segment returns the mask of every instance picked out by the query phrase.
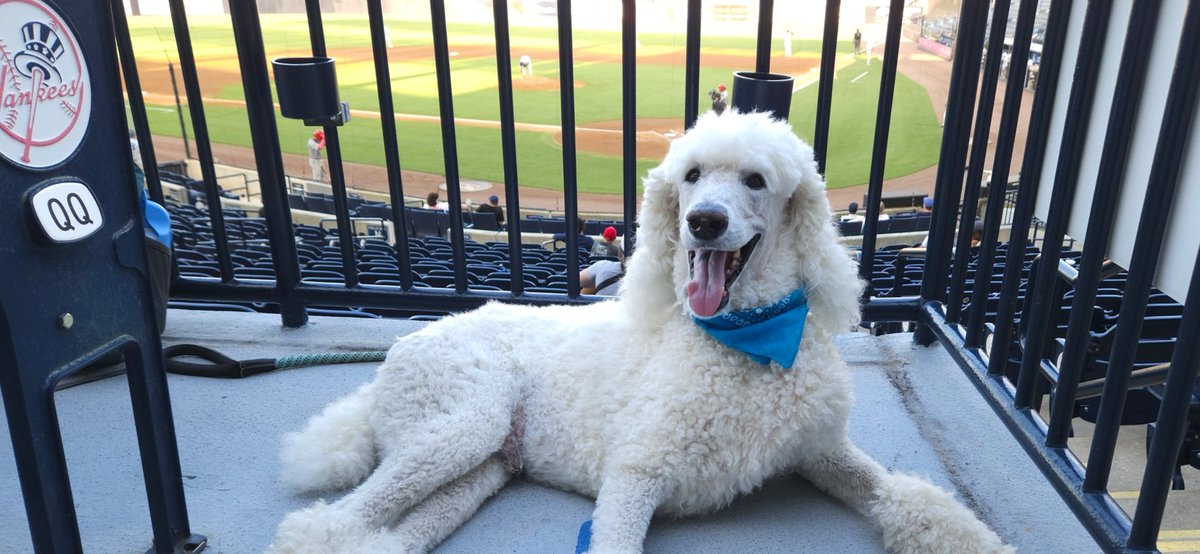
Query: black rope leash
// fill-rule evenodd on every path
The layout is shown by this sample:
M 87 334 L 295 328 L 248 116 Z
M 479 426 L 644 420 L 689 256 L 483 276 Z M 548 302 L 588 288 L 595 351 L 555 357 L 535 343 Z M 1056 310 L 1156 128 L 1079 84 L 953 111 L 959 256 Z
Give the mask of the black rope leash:
M 295 355 L 272 358 L 264 358 L 244 360 L 235 360 L 210 348 L 189 344 L 182 344 L 163 348 L 167 372 L 176 374 L 202 377 L 235 379 L 265 373 L 279 369 L 290 369 L 302 367 L 350 363 L 377 362 L 383 361 L 386 357 L 386 351 L 336 352 Z M 190 362 L 180 359 L 187 357 L 201 358 L 207 363 Z

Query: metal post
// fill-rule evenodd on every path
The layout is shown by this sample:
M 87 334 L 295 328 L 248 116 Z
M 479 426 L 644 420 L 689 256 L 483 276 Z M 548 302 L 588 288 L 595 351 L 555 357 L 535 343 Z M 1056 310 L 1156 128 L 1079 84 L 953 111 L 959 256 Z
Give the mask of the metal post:
M 1200 344 L 1193 340 L 1186 340 L 1179 343 L 1173 355 L 1157 420 L 1157 428 L 1149 449 L 1141 491 L 1127 543 L 1131 550 L 1154 550 L 1161 524 L 1171 480 L 1185 435 L 1188 431 L 1187 415 L 1194 384 L 1200 374 Z M 1180 337 L 1200 337 L 1200 294 L 1200 254 L 1198 254 L 1188 293 L 1188 301 L 1180 327 Z M 1189 12 L 1197 12 L 1196 2 L 1189 4 Z M 1198 75 L 1193 70 L 1193 84 Z M 1193 89 L 1193 99 L 1197 92 Z M 1191 25 L 1194 32 L 1196 25 Z
M 960 15 L 949 94 L 935 189 L 935 202 L 930 224 L 931 228 L 922 282 L 921 297 L 926 300 L 940 300 L 945 298 L 949 254 L 955 225 L 966 155 L 966 147 L 970 129 L 970 116 L 974 103 L 987 11 L 987 2 L 963 2 Z M 914 335 L 915 342 L 929 344 L 933 337 L 920 325 Z
M 395 257 L 399 271 L 399 278 L 402 290 L 408 291 L 413 285 L 410 250 L 409 246 L 407 216 L 404 203 L 404 194 L 397 138 L 397 130 L 393 102 L 382 9 L 382 0 L 370 0 L 367 5 L 377 89 L 381 117 L 382 141 L 387 169 L 389 197 L 391 202 L 392 222 L 395 238 Z
M 129 101 L 129 107 L 138 139 L 146 185 L 150 198 L 161 205 L 165 203 L 160 179 L 144 100 L 141 93 L 141 87 L 127 22 L 123 7 L 120 2 L 111 2 L 116 42 Z
M 841 0 L 827 0 L 825 8 L 823 38 L 818 86 L 818 93 L 813 144 L 814 153 L 818 166 L 818 173 L 825 174 L 830 123 L 833 85 L 837 58 L 838 31 Z
M 757 39 L 756 62 L 755 71 L 762 73 L 770 72 L 770 64 L 772 44 L 772 34 L 773 0 L 759 0 L 759 16 L 757 30 Z
M 622 164 L 623 162 L 624 238 L 625 257 L 631 256 L 635 247 L 636 229 L 636 199 L 638 179 L 636 143 L 637 132 L 636 79 L 636 0 L 622 0 L 623 13 L 622 30 L 622 93 L 623 147 Z
M 1040 376 L 1040 367 L 1052 322 L 1050 312 L 1057 309 L 1060 298 L 1052 298 L 1063 241 L 1077 182 L 1079 163 L 1088 131 L 1097 75 L 1112 6 L 1108 0 L 1090 0 L 1087 8 L 1062 139 L 1056 170 L 1041 254 L 1041 264 L 1035 280 L 1027 294 L 1033 295 L 1030 311 L 1021 315 L 1029 321 L 1015 399 L 1016 406 L 1022 408 L 1033 407 L 1036 385 Z
M 1013 333 L 1013 321 L 1021 278 L 1021 271 L 1041 176 L 1042 166 L 1045 160 L 1045 144 L 1050 127 L 1051 115 L 1057 92 L 1062 53 L 1073 0 L 1057 0 L 1052 4 L 1047 25 L 1047 41 L 1043 46 L 1039 83 L 1031 110 L 1028 135 L 1020 175 L 1020 186 L 1013 215 L 1004 276 L 998 303 L 993 343 L 988 362 L 988 375 L 1001 375 L 1007 364 Z M 1010 74 L 1010 86 L 1014 83 Z
M 222 281 L 228 282 L 234 279 L 233 270 L 219 187 L 215 174 L 213 158 L 199 82 L 183 0 L 169 0 L 172 21 L 192 123 L 196 138 L 197 151 L 207 200 L 210 219 Z
M 952 321 L 959 321 L 968 265 L 971 255 L 971 241 L 985 162 L 997 87 L 1002 47 L 1010 8 L 1010 0 L 995 0 L 986 59 L 974 126 L 974 134 L 968 167 L 957 241 L 953 256 L 953 268 L 946 308 L 947 318 Z M 988 283 L 980 283 L 977 279 L 973 286 L 987 290 Z M 997 187 L 993 179 L 990 187 Z
M 859 266 L 859 274 L 868 284 L 863 293 L 865 299 L 869 299 L 872 293 L 870 278 L 872 274 L 884 175 L 899 52 L 899 43 L 904 4 L 903 0 L 891 0 L 885 43 L 884 58 L 880 84 L 872 158 L 864 220 L 861 258 Z
M 438 87 L 439 108 L 448 198 L 450 205 L 449 215 L 451 227 L 450 231 L 455 277 L 455 289 L 459 294 L 466 292 L 467 286 L 466 259 L 464 245 L 463 219 L 461 211 L 461 198 L 453 104 L 446 19 L 444 2 L 440 0 L 430 0 L 436 72 Z
M 524 291 L 524 272 L 520 230 L 521 222 L 519 195 L 519 184 L 515 137 L 515 115 L 513 105 L 513 87 L 507 0 L 493 0 L 493 7 L 497 60 L 497 73 L 499 84 L 499 105 L 501 125 L 501 136 L 506 198 L 509 251 L 510 287 L 513 296 L 520 296 Z
M 282 159 L 260 22 L 256 4 L 252 2 L 231 2 L 230 12 L 243 82 L 246 105 L 263 203 L 263 208 L 267 221 L 276 279 L 276 290 L 283 324 L 286 328 L 304 326 L 308 318 L 304 305 L 296 289 L 300 281 L 300 272 L 290 211 L 286 198 L 287 193 Z
M 695 124 L 699 111 L 698 105 L 700 90 L 699 84 L 700 70 L 701 14 L 701 0 L 688 0 L 687 9 L 686 45 L 685 62 L 685 104 L 684 129 L 689 129 Z
M 577 189 L 574 95 L 574 82 L 573 75 L 571 5 L 570 0 L 558 0 L 558 34 L 560 74 L 560 99 L 562 134 L 564 200 L 566 227 L 566 265 L 568 297 L 575 297 L 580 294 L 579 275 L 578 236 L 580 232 L 578 228 Z
M 1070 422 L 1074 414 L 1075 393 L 1086 358 L 1092 323 L 1092 313 L 1101 277 L 1101 269 L 1110 237 L 1143 87 L 1145 74 L 1153 44 L 1160 0 L 1137 0 L 1133 5 L 1125 39 L 1093 194 L 1082 258 L 1076 266 L 1078 270 L 1065 348 L 1059 368 L 1059 381 L 1055 391 L 1047 439 L 1049 446 L 1065 446 L 1070 433 Z M 1115 343 L 1114 357 L 1128 360 L 1124 365 L 1110 364 L 1092 445 L 1085 490 L 1100 490 L 1106 480 L 1108 465 L 1102 452 L 1106 445 L 1115 444 L 1121 412 L 1112 420 L 1113 394 L 1119 394 L 1117 408 L 1123 407 L 1125 389 L 1132 366 L 1133 353 L 1140 330 L 1141 317 L 1137 315 L 1137 322 L 1126 322 L 1124 336 Z M 1121 319 L 1128 319 L 1139 307 L 1130 306 L 1132 314 L 1122 313 Z M 1136 333 L 1129 334 L 1131 324 L 1136 326 Z M 1152 219 L 1160 216 L 1150 213 Z
M 975 279 L 976 286 L 972 292 L 970 309 L 967 320 L 965 341 L 968 346 L 979 346 L 982 341 L 983 324 L 1001 222 L 1004 207 L 1007 200 L 1007 185 L 1023 95 L 1026 66 L 1038 2 L 1028 1 L 1020 3 L 1014 35 L 1000 125 L 994 159 L 986 213 L 984 219 L 984 229 Z M 1015 246 L 1023 252 L 1024 242 L 1010 242 L 1009 249 Z
M 1117 331 L 1120 342 L 1128 302 L 1133 311 L 1127 319 L 1140 324 L 1149 290 L 1149 279 L 1157 263 L 1166 222 L 1165 216 L 1178 184 L 1183 157 L 1200 96 L 1200 58 L 1192 54 L 1200 49 L 1200 2 L 1193 0 L 1188 6 L 1155 154 L 1148 183 L 1148 189 L 1134 249 L 1134 256 Z M 1158 417 L 1155 435 L 1150 447 L 1141 489 L 1128 542 L 1131 548 L 1152 548 L 1156 542 L 1164 511 L 1171 478 L 1187 427 L 1187 412 L 1200 361 L 1195 340 L 1180 341 L 1174 352 Z M 1180 324 L 1179 337 L 1200 337 L 1200 255 L 1198 255 L 1188 294 L 1189 301 Z
M 347 287 L 358 286 L 357 264 L 354 252 L 353 225 L 349 216 L 345 178 L 342 163 L 338 125 L 326 124 L 324 130 L 329 162 L 330 176 L 335 216 L 338 227 L 339 246 L 341 254 L 344 282 Z M 316 57 L 327 57 L 319 0 L 306 0 L 306 10 L 312 54 Z
M 177 110 L 177 114 L 179 122 L 181 137 L 183 144 L 186 160 L 192 157 L 181 103 L 175 74 L 175 70 L 172 62 L 168 60 L 168 72 L 170 77 L 172 88 Z

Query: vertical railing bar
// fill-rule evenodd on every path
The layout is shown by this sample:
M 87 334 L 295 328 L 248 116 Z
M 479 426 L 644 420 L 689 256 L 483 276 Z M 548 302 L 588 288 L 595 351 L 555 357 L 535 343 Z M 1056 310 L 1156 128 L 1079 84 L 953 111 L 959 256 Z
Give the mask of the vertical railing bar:
M 354 250 L 353 225 L 350 219 L 342 158 L 340 149 L 339 128 L 333 124 L 323 125 L 328 156 L 328 163 L 330 171 L 330 182 L 332 190 L 335 216 L 338 226 L 339 247 L 342 259 L 344 283 L 349 287 L 357 286 L 359 282 L 357 264 Z M 312 54 L 316 57 L 326 57 L 327 55 L 319 0 L 305 0 Z
M 968 267 L 971 255 L 971 244 L 978 207 L 978 201 L 986 158 L 998 85 L 1001 54 L 1011 5 L 1009 0 L 995 0 L 992 15 L 992 24 L 989 37 L 987 55 L 977 107 L 973 136 L 964 192 L 958 237 L 953 255 L 950 289 L 946 306 L 947 319 L 958 322 L 960 319 Z M 979 289 L 981 283 L 976 279 L 974 286 Z M 997 188 L 994 179 L 990 187 Z
M 170 79 L 176 106 L 176 111 L 179 122 L 184 151 L 185 158 L 191 158 L 191 153 L 189 145 L 189 141 L 184 119 L 182 106 L 178 94 L 178 90 L 173 63 L 168 58 L 167 65 L 167 69 Z
M 838 32 L 841 0 L 826 0 L 822 48 L 819 73 L 818 92 L 813 147 L 819 173 L 825 173 L 831 113 L 832 95 L 837 58 Z
M 1072 510 L 1103 552 L 1123 552 L 1119 547 L 1128 536 L 1130 522 L 1120 506 L 1107 494 L 1085 494 L 1077 485 L 1084 470 L 1077 458 L 1069 449 L 1049 448 L 1044 445 L 1044 426 L 1041 416 L 1030 410 L 1018 410 L 1012 404 L 1011 387 L 1003 380 L 985 374 L 982 361 L 973 350 L 964 347 L 958 328 L 945 320 L 941 307 L 928 303 L 922 306 L 921 320 L 935 333 L 934 340 L 941 344 L 975 385 L 981 394 L 1066 504 Z M 1044 544 L 1055 544 L 1052 537 Z
M 971 308 L 968 315 L 964 341 L 970 348 L 981 345 L 985 313 L 1000 227 L 1005 216 L 1004 209 L 1010 203 L 1007 187 L 1024 89 L 1027 62 L 1038 1 L 1021 2 L 1018 10 L 1002 112 L 994 159 L 982 240 L 975 278 L 976 288 L 972 291 Z M 1023 241 L 1019 247 L 1023 255 L 1024 247 Z M 1010 240 L 1009 248 L 1014 248 Z
M 636 78 L 636 0 L 622 0 L 623 9 L 622 32 L 622 105 L 623 131 L 623 179 L 624 249 L 626 258 L 632 254 L 635 246 L 636 226 L 637 166 L 636 135 L 637 131 Z
M 687 9 L 685 64 L 685 105 L 684 128 L 689 129 L 694 125 L 699 113 L 699 97 L 701 26 L 701 0 L 688 0 Z
M 759 15 L 757 31 L 757 39 L 756 62 L 755 71 L 763 73 L 770 72 L 772 41 L 773 0 L 759 0 Z
M 457 149 L 447 31 L 447 25 L 444 2 L 440 0 L 430 0 L 436 72 L 447 191 L 448 193 L 451 240 L 456 292 L 461 293 L 466 292 L 467 286 L 466 262 Z
M 1060 149 L 1054 176 L 1053 187 L 1043 238 L 1039 271 L 1032 287 L 1026 294 L 1033 294 L 1030 312 L 1021 314 L 1029 323 L 1014 402 L 1018 408 L 1032 407 L 1034 400 L 1035 387 L 1040 375 L 1041 360 L 1052 322 L 1050 315 L 1058 300 L 1050 298 L 1054 290 L 1064 237 L 1077 184 L 1079 164 L 1088 133 L 1097 76 L 1112 3 L 1106 0 L 1089 0 L 1085 17 Z
M 113 16 L 117 47 L 129 102 L 130 109 L 142 159 L 142 169 L 150 198 L 161 205 L 165 205 L 163 193 L 144 99 L 141 93 L 141 86 L 127 21 L 122 2 L 110 2 Z
M 1131 550 L 1136 549 L 1150 551 L 1154 549 L 1163 517 L 1172 477 L 1188 427 L 1187 417 L 1195 383 L 1200 373 L 1200 344 L 1193 340 L 1180 340 L 1172 357 L 1157 419 L 1157 426 L 1148 451 L 1142 484 L 1127 543 Z M 1200 253 L 1198 253 L 1188 294 L 1188 300 L 1180 326 L 1180 337 L 1200 337 Z M 1193 2 L 1191 11 L 1196 11 Z M 1193 80 L 1200 76 L 1193 74 Z
M 509 26 L 507 0 L 493 0 L 494 31 L 496 43 L 496 58 L 499 89 L 498 94 L 501 140 L 507 215 L 510 279 L 510 288 L 513 295 L 518 296 L 524 293 L 523 261 L 520 230 L 519 182 L 515 138 L 515 114 L 513 104 L 513 92 Z
M 394 247 L 402 291 L 410 290 L 413 285 L 410 247 L 408 235 L 407 213 L 405 209 L 401 166 L 397 141 L 397 131 L 382 9 L 382 0 L 370 0 L 367 5 L 377 89 L 382 128 L 382 142 L 384 150 L 393 227 L 396 240 Z
M 250 131 L 258 174 L 264 212 L 266 216 L 276 278 L 276 287 L 282 322 L 285 327 L 299 327 L 307 322 L 307 312 L 297 289 L 300 279 L 300 271 L 290 211 L 287 203 L 285 176 L 280 147 L 261 27 L 256 2 L 230 2 L 229 8 L 242 79 Z M 207 147 L 208 139 L 200 140 L 198 135 L 197 144 Z
M 577 202 L 577 180 L 573 64 L 573 51 L 571 5 L 570 0 L 558 0 L 558 35 L 560 75 L 560 100 L 562 133 L 564 204 L 566 264 L 568 296 L 574 298 L 580 294 L 579 275 L 579 244 L 578 237 L 581 231 L 577 228 L 579 217 Z
M 182 76 L 194 133 L 199 163 L 206 196 L 208 203 L 210 223 L 217 252 L 218 265 L 223 283 L 234 279 L 232 262 L 219 189 L 216 179 L 212 152 L 198 77 L 183 0 L 169 0 L 169 4 Z
M 1074 404 L 1076 389 L 1086 353 L 1091 321 L 1090 314 L 1099 287 L 1101 266 L 1110 237 L 1144 85 L 1147 66 L 1155 38 L 1161 0 L 1136 0 L 1132 8 L 1103 146 L 1084 246 L 1071 317 L 1055 401 L 1055 408 L 1060 420 L 1056 425 L 1052 415 L 1047 442 L 1052 446 L 1059 440 L 1065 447 L 1071 414 L 1061 409 L 1059 402 Z M 1084 491 L 1101 491 L 1107 487 L 1138 340 L 1140 336 L 1146 301 L 1134 306 L 1128 290 L 1122 302 L 1112 353 L 1098 409 L 1084 483 Z M 1153 271 L 1157 259 L 1140 259 L 1148 253 L 1134 249 L 1130 271 Z M 1148 300 L 1151 276 L 1134 284 L 1145 287 L 1145 295 Z M 1143 220 L 1161 218 L 1163 212 L 1142 213 Z M 1195 55 L 1195 50 L 1184 53 L 1189 57 Z
M 1134 254 L 1121 313 L 1126 314 L 1125 302 L 1134 302 L 1135 311 L 1128 318 L 1140 324 L 1149 293 L 1149 280 L 1158 262 L 1167 221 L 1166 215 L 1177 188 L 1185 150 L 1200 96 L 1200 58 L 1194 55 L 1200 48 L 1200 2 L 1193 0 L 1188 5 L 1156 150 L 1148 182 L 1148 189 L 1134 249 Z M 1187 413 L 1200 362 L 1200 352 L 1194 339 L 1178 342 L 1172 358 L 1165 391 L 1162 398 L 1154 436 L 1149 449 L 1142 485 L 1128 541 L 1129 547 L 1150 549 L 1155 544 L 1161 524 L 1171 479 L 1187 428 Z M 1200 254 L 1198 254 L 1178 335 L 1182 337 L 1200 337 Z M 1121 339 L 1121 326 L 1126 316 L 1122 315 L 1118 322 L 1117 341 Z
M 971 128 L 971 115 L 974 107 L 987 11 L 987 2 L 963 2 L 947 106 L 947 110 L 934 193 L 935 199 L 922 282 L 921 297 L 926 300 L 945 299 L 947 274 L 949 270 L 948 257 L 957 218 L 968 141 Z M 926 334 L 919 327 L 916 339 L 923 342 Z
M 864 299 L 869 299 L 872 293 L 872 288 L 870 284 L 873 265 L 884 176 L 899 54 L 899 43 L 904 4 L 903 0 L 891 0 L 886 29 L 884 57 L 879 90 L 872 157 L 862 235 L 862 247 L 859 265 L 859 276 L 866 281 L 867 285 L 863 292 Z

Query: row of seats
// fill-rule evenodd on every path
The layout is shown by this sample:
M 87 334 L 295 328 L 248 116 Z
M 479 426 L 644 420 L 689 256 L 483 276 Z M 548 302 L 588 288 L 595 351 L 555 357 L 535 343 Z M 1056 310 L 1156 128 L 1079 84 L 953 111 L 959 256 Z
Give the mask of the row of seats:
M 333 195 L 317 193 L 288 193 L 289 208 L 328 214 L 336 214 Z M 387 203 L 367 201 L 357 194 L 351 193 L 346 198 L 346 202 L 350 215 L 357 216 L 359 211 L 365 207 L 369 210 L 373 208 L 388 208 Z
M 552 234 L 572 232 L 577 229 L 577 224 L 568 225 L 564 218 L 542 216 L 530 214 L 522 222 L 522 232 L 536 232 Z M 625 221 L 611 220 L 585 220 L 584 234 L 591 235 L 600 235 L 604 229 L 611 226 L 617 231 L 618 236 L 625 236 Z
M 183 223 L 176 225 L 177 245 L 176 258 L 180 277 L 187 278 L 220 278 L 217 248 L 212 239 L 206 212 L 192 207 L 169 205 L 174 219 Z M 303 282 L 344 283 L 346 270 L 336 234 L 310 226 L 296 224 L 295 229 L 297 240 L 296 248 Z M 248 233 L 230 241 L 230 257 L 235 277 L 241 279 L 274 279 L 274 267 L 264 222 L 238 216 L 232 211 L 227 218 L 227 231 L 239 225 L 255 230 L 254 236 Z M 452 287 L 455 283 L 453 267 L 454 251 L 449 240 L 442 236 L 409 237 L 409 264 L 412 279 L 417 286 Z M 511 290 L 509 246 L 507 242 L 478 243 L 468 238 L 463 247 L 468 285 L 479 290 Z M 379 237 L 364 237 L 353 243 L 355 262 L 353 270 L 361 283 L 399 286 L 401 271 L 395 248 Z M 522 247 L 523 283 L 531 292 L 566 292 L 567 253 L 563 250 L 551 252 L 534 243 Z M 581 249 L 578 254 L 579 267 L 584 268 L 598 260 L 615 258 L 592 256 Z
M 184 187 L 187 191 L 189 205 L 200 201 L 206 201 L 206 195 L 203 180 L 193 179 L 185 175 L 165 170 L 160 166 L 159 173 L 160 181 L 177 185 Z M 240 199 L 240 196 L 232 192 L 226 190 L 218 184 L 218 195 L 224 198 L 235 199 Z
M 902 212 L 889 215 L 889 219 L 878 221 L 877 234 L 884 234 L 929 231 L 931 216 L 929 212 Z M 838 221 L 839 232 L 844 236 L 854 236 L 863 234 L 864 221 Z
M 1006 378 L 1015 383 L 1019 372 L 1025 336 L 1038 331 L 1029 329 L 1023 315 L 1028 312 L 1032 298 L 1026 293 L 1041 267 L 1040 253 L 1034 245 L 1027 245 L 1022 257 L 1013 335 L 1007 338 L 993 337 L 1006 263 L 1007 245 L 999 245 L 986 283 L 976 283 L 975 276 L 979 249 L 972 249 L 965 278 L 963 314 L 970 309 L 971 296 L 976 285 L 987 287 L 984 311 L 988 329 L 987 354 L 991 355 L 995 341 L 1007 340 L 1009 356 L 1004 365 Z M 1081 382 L 1095 382 L 1106 377 L 1116 345 L 1115 336 L 1125 292 L 1127 274 L 1114 267 L 1114 272 L 1101 280 L 1089 317 L 1088 342 L 1082 367 Z M 1183 306 L 1163 292 L 1152 290 L 1142 320 L 1142 329 L 1134 348 L 1133 370 L 1138 370 L 1169 363 L 1179 337 Z M 903 254 L 906 245 L 884 247 L 875 253 L 871 283 L 875 295 L 884 297 L 919 295 L 924 268 L 924 257 Z M 1053 304 L 1047 332 L 1051 338 L 1040 356 L 1055 369 L 1060 365 L 1076 292 L 1068 281 L 1060 277 L 1052 294 Z M 1120 423 L 1124 425 L 1151 424 L 1157 417 L 1162 393 L 1162 384 L 1129 390 Z M 1100 397 L 1094 396 L 1075 401 L 1073 416 L 1093 423 L 1098 415 Z M 1193 436 L 1200 437 L 1200 379 L 1193 386 L 1193 398 L 1189 416 Z M 1196 457 L 1186 454 L 1200 447 L 1200 438 L 1184 446 L 1178 464 L 1196 464 Z M 1067 265 L 1076 265 L 1081 255 L 1080 251 L 1066 250 L 1060 255 Z M 1049 376 L 1042 375 L 1042 391 L 1053 391 L 1055 384 Z M 882 324 L 878 327 L 887 331 L 904 329 L 900 324 Z M 1182 474 L 1176 468 L 1174 488 L 1183 488 Z

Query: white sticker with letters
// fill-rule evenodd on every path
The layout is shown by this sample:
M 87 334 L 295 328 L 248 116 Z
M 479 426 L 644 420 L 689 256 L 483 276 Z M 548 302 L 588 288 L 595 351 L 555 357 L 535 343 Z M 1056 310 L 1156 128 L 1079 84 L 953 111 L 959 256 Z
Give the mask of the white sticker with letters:
M 97 200 L 88 186 L 80 182 L 67 181 L 49 185 L 35 193 L 29 200 L 34 216 L 47 238 L 56 243 L 68 243 L 81 240 L 97 232 L 103 225 L 103 216 Z

